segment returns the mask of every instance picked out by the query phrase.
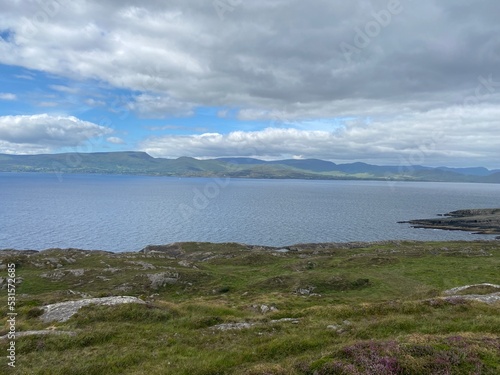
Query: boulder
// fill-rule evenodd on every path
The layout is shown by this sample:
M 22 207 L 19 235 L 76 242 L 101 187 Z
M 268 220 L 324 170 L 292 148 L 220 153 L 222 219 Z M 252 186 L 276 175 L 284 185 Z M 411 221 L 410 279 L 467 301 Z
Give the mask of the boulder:
M 126 296 L 118 296 L 116 297 L 92 298 L 63 302 L 47 305 L 41 308 L 45 311 L 40 317 L 43 322 L 51 322 L 55 321 L 60 322 L 64 322 L 70 319 L 73 315 L 77 313 L 80 308 L 93 304 L 98 305 L 114 305 L 130 303 L 146 304 L 144 301 L 136 297 Z

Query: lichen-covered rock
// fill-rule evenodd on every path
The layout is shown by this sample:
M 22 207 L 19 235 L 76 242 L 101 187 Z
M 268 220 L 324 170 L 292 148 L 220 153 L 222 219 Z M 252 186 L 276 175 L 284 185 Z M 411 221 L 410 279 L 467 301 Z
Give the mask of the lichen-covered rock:
M 147 276 L 151 284 L 150 285 L 152 289 L 157 289 L 164 286 L 170 284 L 176 284 L 179 278 L 179 274 L 175 272 L 161 272 L 163 273 L 149 274 L 145 275 Z
M 131 264 L 139 266 L 143 267 L 142 268 L 142 270 L 153 270 L 157 268 L 153 265 L 149 263 L 141 261 L 126 261 L 125 263 Z
M 40 273 L 40 277 L 46 278 L 52 280 L 59 280 L 63 278 L 66 274 L 65 272 L 60 270 L 56 270 L 56 271 L 49 272 L 41 274 Z
M 146 255 L 151 254 L 162 254 L 174 259 L 177 258 L 182 257 L 185 253 L 182 248 L 182 244 L 178 243 L 171 243 L 173 244 L 161 245 L 149 245 L 138 252 Z
M 228 330 L 239 330 L 253 327 L 256 323 L 241 322 L 239 323 L 228 323 L 216 325 L 212 327 L 211 328 L 215 330 L 227 331 Z
M 499 293 L 495 293 L 483 295 L 476 294 L 464 295 L 459 295 L 447 297 L 445 299 L 450 301 L 457 300 L 467 300 L 481 302 L 489 304 L 492 304 L 496 302 L 500 302 L 500 291 Z
M 77 277 L 82 276 L 84 275 L 85 271 L 84 269 L 71 269 L 73 270 L 68 270 L 67 272 L 72 275 Z
M 468 289 L 478 287 L 489 287 L 493 289 L 498 289 L 499 293 L 500 291 L 500 285 L 488 283 L 479 283 L 481 284 L 476 284 L 468 285 L 452 288 L 443 292 L 443 294 L 449 295 L 453 295 Z
M 40 277 L 46 278 L 52 280 L 60 280 L 64 277 L 68 275 L 75 276 L 73 277 L 78 277 L 83 276 L 86 270 L 82 269 L 71 269 L 69 270 L 56 270 L 40 274 Z
M 137 297 L 125 296 L 118 296 L 116 297 L 90 298 L 73 301 L 62 302 L 49 305 L 43 307 L 44 312 L 40 318 L 45 322 L 51 322 L 55 321 L 60 322 L 64 322 L 71 318 L 81 308 L 92 304 L 99 305 L 113 305 L 131 303 L 145 304 L 145 302 Z
M 279 310 L 274 306 L 271 305 L 271 306 L 263 304 L 261 305 L 252 305 L 252 308 L 258 312 L 259 312 L 262 314 L 270 313 L 271 312 L 275 312 Z

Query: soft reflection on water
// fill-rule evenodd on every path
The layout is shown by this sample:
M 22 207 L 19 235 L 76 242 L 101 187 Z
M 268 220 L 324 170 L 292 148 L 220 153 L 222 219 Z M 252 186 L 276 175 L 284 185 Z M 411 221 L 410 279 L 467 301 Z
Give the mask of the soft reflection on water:
M 117 251 L 139 250 L 148 244 L 161 244 L 180 241 L 240 242 L 244 243 L 281 246 L 307 242 L 373 241 L 391 239 L 439 240 L 489 239 L 493 237 L 436 230 L 414 229 L 397 221 L 433 217 L 437 214 L 464 208 L 500 207 L 500 185 L 487 184 L 435 183 L 396 183 L 361 181 L 327 181 L 219 179 L 92 175 L 65 175 L 61 182 L 52 174 L 30 174 L 0 173 L 0 248 L 43 249 L 52 247 L 94 249 Z

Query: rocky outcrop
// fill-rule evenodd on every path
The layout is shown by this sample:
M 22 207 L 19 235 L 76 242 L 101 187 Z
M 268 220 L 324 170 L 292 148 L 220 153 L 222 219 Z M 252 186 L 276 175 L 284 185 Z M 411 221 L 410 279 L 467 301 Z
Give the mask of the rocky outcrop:
M 481 302 L 489 304 L 494 304 L 492 303 L 500 302 L 500 291 L 499 293 L 495 293 L 483 295 L 478 294 L 462 295 L 458 295 L 447 297 L 445 299 L 450 301 L 457 300 L 467 300 Z
M 279 311 L 275 306 L 262 304 L 263 305 L 252 305 L 252 309 L 262 314 L 265 314 Z
M 481 284 L 476 284 L 468 285 L 452 288 L 443 292 L 443 294 L 450 295 L 455 295 L 460 292 L 465 291 L 468 289 L 475 288 L 488 287 L 488 288 L 493 290 L 497 289 L 498 292 L 500 292 L 500 285 L 488 283 L 479 283 Z
M 409 223 L 415 228 L 422 228 L 465 231 L 472 232 L 479 234 L 500 234 L 500 208 L 495 208 L 493 209 L 476 209 L 458 210 L 442 215 L 443 217 L 432 219 L 422 219 L 398 222 L 401 223 Z
M 138 252 L 146 255 L 157 254 L 162 254 L 174 259 L 183 257 L 185 252 L 182 248 L 182 243 L 171 243 L 173 244 L 161 245 L 149 245 Z
M 238 330 L 250 328 L 256 325 L 255 323 L 241 322 L 239 323 L 229 323 L 221 324 L 211 327 L 211 329 L 216 330 L 224 331 L 231 330 Z
M 62 302 L 49 305 L 42 307 L 44 311 L 40 318 L 45 322 L 64 322 L 71 318 L 75 314 L 77 313 L 80 308 L 93 304 L 98 305 L 114 305 L 130 303 L 134 303 L 145 304 L 145 302 L 137 297 L 123 296 L 118 296 L 116 297 L 90 298 L 73 301 Z
M 239 330 L 251 328 L 257 326 L 261 326 L 267 324 L 264 322 L 238 322 L 236 323 L 228 323 L 220 324 L 210 327 L 213 330 L 227 331 L 230 330 Z M 282 318 L 280 319 L 272 320 L 268 323 L 273 324 L 283 323 L 300 324 L 300 318 Z
M 152 289 L 157 289 L 161 287 L 165 286 L 169 284 L 176 284 L 179 278 L 179 274 L 176 272 L 161 272 L 163 273 L 148 274 L 146 275 L 150 281 L 150 285 Z
M 446 301 L 454 304 L 459 303 L 462 301 L 473 301 L 492 304 L 500 302 L 500 285 L 488 283 L 482 283 L 478 284 L 475 284 L 460 286 L 443 291 L 444 297 L 439 297 L 427 300 L 432 306 L 442 301 Z M 480 293 L 485 290 L 490 293 L 477 294 L 478 290 Z M 467 291 L 476 291 L 476 293 L 466 294 Z

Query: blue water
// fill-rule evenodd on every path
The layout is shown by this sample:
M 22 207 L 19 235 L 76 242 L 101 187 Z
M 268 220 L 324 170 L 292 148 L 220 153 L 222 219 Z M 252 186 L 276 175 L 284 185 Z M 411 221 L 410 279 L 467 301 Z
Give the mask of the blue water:
M 28 249 L 65 248 L 100 249 L 114 251 L 136 251 L 149 244 L 161 244 L 182 241 L 238 242 L 252 244 L 283 246 L 298 243 L 319 242 L 374 241 L 392 239 L 435 240 L 458 240 L 491 239 L 493 236 L 475 235 L 464 232 L 418 229 L 396 222 L 411 219 L 428 218 L 457 209 L 500 207 L 500 185 L 490 184 L 346 181 L 265 180 L 93 175 L 64 175 L 61 180 L 54 174 L 16 173 L 0 173 L 0 248 Z

